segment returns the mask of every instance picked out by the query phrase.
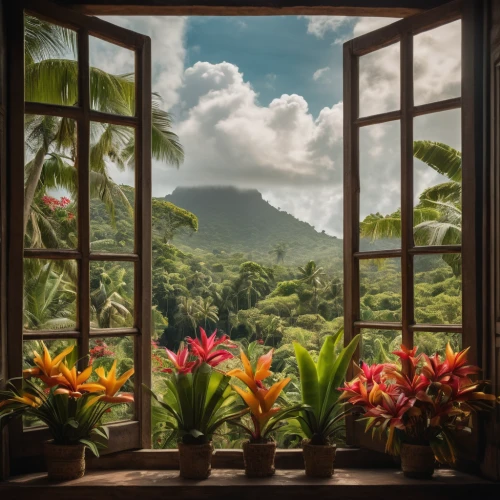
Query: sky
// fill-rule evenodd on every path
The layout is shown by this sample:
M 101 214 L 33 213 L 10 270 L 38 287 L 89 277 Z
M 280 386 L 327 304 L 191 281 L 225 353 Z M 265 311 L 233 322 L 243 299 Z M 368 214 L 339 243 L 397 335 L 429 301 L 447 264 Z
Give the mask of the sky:
M 258 189 L 270 203 L 332 235 L 342 236 L 343 107 L 342 96 L 342 44 L 347 40 L 391 23 L 396 19 L 320 16 L 271 16 L 259 17 L 105 17 L 108 21 L 148 35 L 152 39 L 153 89 L 163 97 L 162 106 L 172 114 L 176 131 L 185 150 L 185 162 L 178 169 L 153 161 L 153 196 L 165 196 L 178 186 L 225 185 Z M 400 206 L 399 122 L 363 128 L 360 135 L 361 218 L 373 212 L 390 213 Z M 415 37 L 415 104 L 460 96 L 460 24 L 456 22 Z M 399 105 L 399 48 L 397 44 L 360 58 L 360 111 L 363 116 L 396 109 Z M 449 111 L 415 119 L 415 138 L 442 141 L 460 150 L 460 111 Z M 91 46 L 91 64 L 116 74 L 130 71 L 134 66 L 130 52 L 95 39 Z M 415 165 L 415 200 L 423 189 L 442 180 L 435 172 L 417 161 Z M 116 182 L 132 184 L 132 174 L 113 172 Z

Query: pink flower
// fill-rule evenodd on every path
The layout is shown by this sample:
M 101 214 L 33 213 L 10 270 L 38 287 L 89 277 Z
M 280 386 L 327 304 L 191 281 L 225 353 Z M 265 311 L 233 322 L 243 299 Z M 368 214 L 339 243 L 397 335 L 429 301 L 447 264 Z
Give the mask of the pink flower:
M 201 341 L 198 339 L 193 339 L 189 337 L 186 339 L 190 346 L 192 352 L 198 359 L 198 365 L 204 362 L 214 367 L 226 360 L 233 358 L 233 355 L 229 352 L 225 350 L 212 350 L 217 346 L 223 344 L 229 348 L 236 348 L 237 346 L 231 343 L 228 336 L 224 335 L 216 340 L 217 329 L 215 330 L 211 336 L 207 338 L 206 332 L 200 326 Z
M 177 354 L 167 348 L 166 349 L 166 353 L 170 360 L 173 364 L 178 374 L 184 374 L 191 373 L 196 363 L 195 361 L 188 362 L 189 351 L 187 347 L 179 350 Z M 171 373 L 173 372 L 169 367 L 161 370 L 162 372 Z

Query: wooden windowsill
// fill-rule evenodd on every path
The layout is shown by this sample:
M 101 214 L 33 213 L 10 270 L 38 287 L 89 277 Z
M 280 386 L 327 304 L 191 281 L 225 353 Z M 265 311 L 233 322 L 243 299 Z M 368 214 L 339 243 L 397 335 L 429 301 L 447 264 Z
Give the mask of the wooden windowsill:
M 16 477 L 0 484 L 0 498 L 18 499 L 33 498 L 40 500 L 87 499 L 98 500 L 146 498 L 150 500 L 170 498 L 181 499 L 209 499 L 268 500 L 282 498 L 289 500 L 309 498 L 367 499 L 373 500 L 397 498 L 407 500 L 425 500 L 461 497 L 465 492 L 483 500 L 497 497 L 498 485 L 481 478 L 452 470 L 440 469 L 432 480 L 417 480 L 405 478 L 400 470 L 390 469 L 337 469 L 332 479 L 309 479 L 301 470 L 278 470 L 274 477 L 262 479 L 248 479 L 242 470 L 226 469 L 214 469 L 209 479 L 204 481 L 189 481 L 180 479 L 178 471 L 157 470 L 90 471 L 82 478 L 74 481 L 61 483 L 49 483 L 44 472 Z

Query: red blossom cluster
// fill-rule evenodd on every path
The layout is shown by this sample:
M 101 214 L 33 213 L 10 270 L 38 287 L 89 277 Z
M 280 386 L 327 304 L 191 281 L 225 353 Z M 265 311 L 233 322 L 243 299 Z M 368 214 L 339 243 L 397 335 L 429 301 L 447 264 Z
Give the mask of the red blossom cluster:
M 389 363 L 368 365 L 362 361 L 357 377 L 339 389 L 345 393 L 341 396 L 360 409 L 367 420 L 366 430 L 388 431 L 387 451 L 393 451 L 395 429 L 408 433 L 415 431 L 415 421 L 419 420 L 419 431 L 425 435 L 416 437 L 424 442 L 430 436 L 435 436 L 446 426 L 453 424 L 457 429 L 469 417 L 471 412 L 480 408 L 482 401 L 494 401 L 496 397 L 479 391 L 484 382 L 474 382 L 469 378 L 480 371 L 479 367 L 467 364 L 467 355 L 468 349 L 455 353 L 448 342 L 445 357 L 442 361 L 438 353 L 430 357 L 425 354 L 416 354 L 418 348 L 408 349 L 403 345 L 399 351 L 392 352 L 401 359 L 399 364 Z
M 227 335 L 223 335 L 217 339 L 217 329 L 208 338 L 205 331 L 200 326 L 200 333 L 201 339 L 193 339 L 189 337 L 186 339 L 190 347 L 181 347 L 177 353 L 166 349 L 167 356 L 174 365 L 175 373 L 182 374 L 190 373 L 204 362 L 213 367 L 214 367 L 226 360 L 233 358 L 232 354 L 224 349 L 212 350 L 217 346 L 222 345 L 228 348 L 236 348 L 237 346 L 231 342 Z M 173 370 L 169 368 L 161 369 L 162 372 L 171 373 Z M 196 359 L 189 361 L 190 355 Z
M 90 356 L 89 364 L 92 365 L 94 360 L 100 358 L 113 356 L 115 353 L 109 349 L 107 344 L 102 340 L 99 339 L 95 341 L 96 346 L 89 350 Z
M 42 201 L 50 210 L 54 211 L 59 208 L 65 208 L 71 203 L 70 199 L 66 197 L 62 197 L 59 199 L 46 195 L 42 197 Z M 72 213 L 73 217 L 75 216 Z M 71 212 L 68 213 L 71 214 Z

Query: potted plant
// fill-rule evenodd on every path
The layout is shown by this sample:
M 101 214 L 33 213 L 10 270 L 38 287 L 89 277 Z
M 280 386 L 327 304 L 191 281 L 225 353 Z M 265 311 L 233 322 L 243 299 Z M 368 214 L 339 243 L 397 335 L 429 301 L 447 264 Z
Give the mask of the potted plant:
M 167 349 L 166 352 L 175 368 L 165 370 L 168 374 L 165 382 L 167 390 L 160 398 L 144 386 L 165 411 L 164 427 L 173 430 L 177 435 L 180 464 L 180 476 L 186 479 L 207 479 L 211 472 L 211 459 L 213 451 L 212 438 L 215 432 L 223 423 L 239 418 L 246 410 L 239 402 L 230 385 L 230 377 L 215 367 L 225 360 L 233 357 L 231 353 L 224 349 L 214 350 L 217 346 L 234 347 L 225 334 L 217 340 L 215 331 L 209 338 L 201 327 L 200 330 L 201 340 L 188 338 L 189 347 L 181 346 L 177 354 Z
M 454 437 L 455 431 L 470 431 L 471 414 L 481 410 L 490 410 L 496 398 L 481 391 L 487 383 L 483 381 L 472 381 L 470 377 L 480 371 L 479 367 L 467 364 L 467 349 L 455 354 L 448 342 L 443 361 L 437 353 L 430 357 L 425 354 L 416 355 L 418 347 L 411 349 L 401 346 L 401 350 L 392 353 L 399 357 L 399 363 L 374 364 L 370 366 L 362 362 L 357 376 L 343 387 L 344 396 L 350 403 L 363 410 L 362 420 L 366 420 L 366 431 L 372 430 L 373 434 L 387 435 L 386 452 L 400 457 L 404 476 L 415 478 L 431 478 L 434 472 L 435 460 L 452 465 L 456 460 Z
M 355 337 L 348 346 L 344 347 L 336 357 L 335 348 L 343 333 L 342 329 L 333 335 L 326 336 L 316 364 L 308 351 L 297 342 L 293 342 L 300 375 L 300 382 L 302 402 L 310 407 L 307 411 L 303 411 L 299 419 L 302 432 L 305 437 L 302 444 L 306 475 L 310 477 L 331 477 L 333 473 L 336 449 L 333 439 L 342 427 L 345 415 L 352 411 L 339 401 L 341 394 L 337 389 L 344 381 L 349 364 L 359 342 L 359 336 Z
M 273 348 L 269 352 L 259 357 L 254 367 L 242 350 L 240 355 L 244 370 L 238 369 L 231 370 L 228 374 L 241 380 L 247 386 L 246 390 L 234 385 L 233 389 L 239 394 L 248 408 L 250 417 L 249 422 L 237 421 L 232 421 L 231 424 L 241 427 L 249 436 L 249 440 L 243 443 L 243 452 L 246 475 L 250 477 L 264 477 L 271 476 L 275 473 L 274 458 L 275 460 L 276 443 L 272 437 L 272 433 L 279 425 L 283 424 L 284 419 L 296 416 L 303 405 L 297 405 L 287 408 L 280 408 L 275 404 L 285 386 L 290 382 L 290 378 L 286 378 L 279 381 L 267 388 L 262 382 L 272 374 L 270 370 L 272 362 Z
M 118 392 L 134 372 L 133 368 L 116 379 L 116 360 L 108 374 L 102 366 L 94 370 L 100 380 L 96 383 L 87 382 L 94 371 L 91 365 L 81 372 L 77 371 L 73 347 L 66 348 L 52 359 L 47 347 L 42 341 L 43 356 L 34 351 L 34 363 L 36 367 L 25 370 L 21 388 L 17 388 L 13 380 L 9 380 L 6 391 L 0 391 L 0 422 L 2 426 L 12 419 L 24 415 L 30 415 L 48 426 L 53 439 L 45 443 L 44 450 L 49 480 L 69 480 L 81 477 L 85 474 L 85 449 L 89 448 L 95 456 L 99 456 L 99 448 L 104 447 L 108 437 L 107 428 L 101 425 L 101 418 L 116 404 L 130 403 L 134 401 L 132 394 Z

